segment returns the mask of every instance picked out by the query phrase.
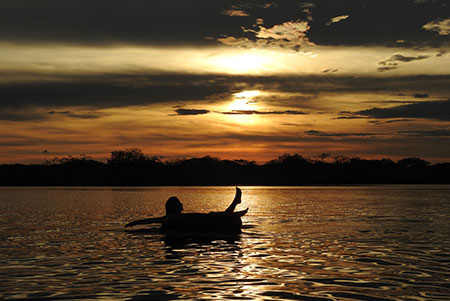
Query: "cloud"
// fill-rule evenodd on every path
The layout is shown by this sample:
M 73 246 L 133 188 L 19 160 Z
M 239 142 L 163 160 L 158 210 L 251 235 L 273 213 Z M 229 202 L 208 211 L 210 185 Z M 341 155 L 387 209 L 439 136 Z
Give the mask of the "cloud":
M 216 40 L 226 45 L 248 48 L 260 47 L 263 48 L 283 48 L 297 51 L 302 47 L 307 45 L 310 46 L 315 45 L 310 42 L 307 36 L 307 32 L 310 27 L 307 21 L 297 20 L 295 21 L 288 21 L 281 24 L 277 24 L 269 28 L 259 25 L 257 29 L 251 29 L 241 28 L 246 33 L 251 33 L 255 36 L 251 39 L 242 37 L 238 38 L 231 36 L 220 38 Z
M 329 22 L 325 24 L 328 26 L 334 23 L 336 23 L 346 19 L 350 16 L 348 15 L 343 15 L 339 16 L 331 18 Z
M 342 119 L 346 120 L 355 119 L 362 119 L 367 117 L 355 116 L 340 116 L 332 119 L 337 119 L 337 120 L 341 119 L 342 121 Z M 344 114 L 347 112 L 341 112 L 341 114 L 344 113 Z
M 405 56 L 401 54 L 396 54 L 392 56 L 386 61 L 394 61 L 405 62 L 409 62 L 417 60 L 422 60 L 430 57 L 428 56 L 423 55 L 415 56 Z
M 335 73 L 339 71 L 339 69 L 326 69 L 321 72 L 323 73 Z
M 446 19 L 442 20 L 435 20 L 428 23 L 422 26 L 423 29 L 436 32 L 440 35 L 445 36 L 450 34 L 450 19 Z
M 17 121 L 21 122 L 26 121 L 39 121 L 48 119 L 53 117 L 57 117 L 61 116 L 69 118 L 82 119 L 95 119 L 100 118 L 107 115 L 102 113 L 88 112 L 59 111 L 52 110 L 52 111 L 43 112 L 39 107 L 33 106 L 23 106 L 25 107 L 9 108 L 0 108 L 0 120 L 9 121 Z
M 371 92 L 398 93 L 403 91 L 409 94 L 413 91 L 420 89 L 427 90 L 431 93 L 437 93 L 441 95 L 448 95 L 450 92 L 449 81 L 450 83 L 450 75 L 427 76 L 429 75 L 412 76 L 380 77 L 378 76 L 336 76 L 323 74 L 325 75 L 307 76 L 293 76 L 263 77 L 243 78 L 239 81 L 249 83 L 248 89 L 254 90 L 260 88 L 264 90 L 294 93 L 312 94 L 329 93 L 348 93 Z
M 312 20 L 310 24 L 309 37 L 310 41 L 318 45 L 336 46 L 341 45 L 355 46 L 357 45 L 399 47 L 405 48 L 425 46 L 440 47 L 449 44 L 442 36 L 433 35 L 430 31 L 423 30 L 422 26 L 430 20 L 448 18 L 448 8 L 445 1 L 429 1 L 418 3 L 411 1 L 395 1 L 379 0 L 377 1 L 313 1 L 316 5 L 312 11 Z M 329 26 L 333 17 L 342 16 L 344 11 L 350 17 L 334 26 Z M 405 43 L 396 42 L 401 40 Z
M 410 104 L 416 102 L 413 100 L 377 100 L 373 101 L 364 101 L 360 103 L 368 103 L 385 104 Z M 343 111 L 340 113 L 348 113 L 348 111 Z M 405 96 L 404 94 L 400 94 L 397 96 Z
M 104 114 L 94 113 L 90 112 L 86 113 L 77 113 L 70 111 L 50 111 L 46 113 L 50 115 L 57 115 L 64 116 L 72 118 L 83 119 L 96 119 L 105 116 Z
M 278 4 L 274 2 L 258 3 L 254 2 L 250 2 L 244 3 L 246 2 L 242 2 L 238 4 L 232 6 L 233 9 L 250 9 L 261 8 L 265 9 L 273 7 L 278 7 Z
M 399 46 L 398 40 L 405 40 L 401 47 L 418 46 L 429 46 L 438 47 L 449 44 L 444 38 L 448 31 L 447 7 L 445 1 L 393 1 L 389 0 L 365 1 L 362 5 L 360 0 L 338 1 L 320 1 L 314 0 L 300 3 L 288 0 L 273 1 L 246 1 L 224 0 L 219 1 L 203 0 L 194 1 L 176 0 L 131 0 L 126 3 L 122 1 L 98 0 L 82 4 L 77 0 L 41 0 L 37 1 L 21 0 L 0 1 L 0 11 L 8 11 L 0 20 L 0 36 L 3 41 L 58 43 L 109 45 L 139 44 L 154 45 L 213 45 L 215 41 L 204 37 L 227 38 L 225 37 L 246 38 L 255 41 L 255 37 L 241 31 L 241 27 L 252 29 L 256 18 L 263 19 L 266 26 L 262 32 L 272 29 L 284 31 L 287 24 L 296 20 L 304 20 L 310 27 L 309 31 L 297 31 L 306 35 L 300 39 L 320 45 L 370 45 Z M 236 22 L 230 22 L 230 16 L 236 17 Z M 340 26 L 327 26 L 338 21 Z M 409 17 L 403 17 L 406 10 Z
M 224 112 L 220 112 L 221 114 L 232 115 L 272 115 L 270 114 L 277 115 L 287 114 L 290 115 L 303 115 L 307 114 L 307 113 L 300 111 L 293 110 L 277 111 L 268 111 L 248 110 L 231 110 L 233 111 Z
M 428 98 L 429 96 L 429 94 L 425 93 L 416 93 L 412 96 L 414 96 L 414 98 Z
M 380 120 L 375 120 L 367 121 L 370 123 L 378 125 L 381 124 L 387 124 L 403 122 L 407 122 L 414 121 L 413 119 L 408 119 L 402 118 L 404 119 L 397 119 L 389 120 L 381 122 Z
M 401 131 L 397 132 L 400 134 L 404 134 L 413 136 L 418 137 L 450 137 L 450 130 L 446 129 L 437 129 L 435 130 L 425 130 Z
M 232 36 L 228 36 L 226 37 L 218 38 L 217 41 L 225 45 L 237 47 L 248 48 L 254 47 L 255 45 L 255 43 L 247 38 L 237 38 Z
M 245 12 L 246 11 L 235 9 L 230 9 L 222 12 L 222 14 L 227 15 L 225 16 L 238 17 L 245 17 L 250 15 Z
M 429 58 L 430 56 L 425 55 L 411 56 L 405 56 L 401 54 L 395 54 L 390 57 L 384 60 L 379 62 L 378 64 L 382 66 L 377 69 L 380 72 L 396 69 L 399 67 L 399 63 L 405 63 Z
M 121 1 L 96 0 L 82 5 L 76 0 L 39 0 L 31 3 L 27 0 L 17 0 L 13 1 L 0 1 L 0 11 L 9 11 L 0 20 L 0 36 L 3 41 L 33 43 L 41 42 L 54 44 L 97 45 L 123 45 L 127 44 L 158 45 L 218 45 L 215 41 L 204 37 L 239 36 L 242 32 L 241 27 L 250 27 L 255 23 L 255 19 L 248 18 L 251 12 L 258 12 L 267 17 L 271 24 L 279 24 L 291 19 L 296 14 L 292 9 L 295 5 L 283 0 L 281 9 L 276 2 L 255 3 L 254 1 L 243 1 L 237 5 L 235 0 L 212 1 L 208 0 L 189 1 L 181 0 L 155 0 L 151 1 L 131 0 L 126 3 Z M 230 16 L 239 17 L 237 22 L 230 22 Z
M 344 133 L 326 132 L 314 130 L 308 130 L 310 131 L 305 131 L 304 133 L 311 136 L 330 137 L 343 137 L 360 136 L 358 137 L 381 135 L 378 133 L 360 133 L 362 132 L 354 133 Z
M 43 115 L 38 113 L 31 110 L 19 110 L 21 111 L 7 109 L 3 108 L 2 110 L 0 107 L 0 120 L 7 121 L 16 121 L 20 122 L 29 121 L 37 121 L 45 119 Z
M 132 105 L 141 105 L 179 101 L 204 100 L 215 94 L 229 93 L 232 89 L 232 82 L 224 80 L 217 76 L 191 76 L 182 74 L 174 75 L 156 75 L 147 77 L 123 75 L 109 75 L 105 74 L 97 77 L 75 78 L 73 82 L 61 82 L 57 80 L 53 81 L 25 83 L 0 84 L 0 96 L 2 100 L 0 108 L 14 108 L 28 106 L 50 107 L 69 106 L 81 106 L 102 108 L 117 107 L 124 107 Z M 138 81 L 139 85 L 135 86 Z
M 199 115 L 206 114 L 210 112 L 209 110 L 199 109 L 189 109 L 180 108 L 175 110 L 175 111 L 177 114 L 178 115 Z
M 0 111 L 12 118 L 20 108 L 31 107 L 48 108 L 40 112 L 57 111 L 71 111 L 71 107 L 80 107 L 85 112 L 93 111 L 104 108 L 119 108 L 131 106 L 141 106 L 166 103 L 172 105 L 181 105 L 189 107 L 188 103 L 201 101 L 219 103 L 232 98 L 233 94 L 247 90 L 258 90 L 276 93 L 266 96 L 264 100 L 273 104 L 288 105 L 287 109 L 301 105 L 301 111 L 306 103 L 313 109 L 316 105 L 313 100 L 324 94 L 373 92 L 390 94 L 404 92 L 405 95 L 413 95 L 414 91 L 426 91 L 435 97 L 449 95 L 450 91 L 450 75 L 379 77 L 361 76 L 357 77 L 332 75 L 325 74 L 313 76 L 249 76 L 217 74 L 207 74 L 201 75 L 178 73 L 150 75 L 138 74 L 134 75 L 126 74 L 103 74 L 96 76 L 88 75 L 76 77 L 70 76 L 60 76 L 52 80 L 40 82 L 6 83 L 0 84 Z M 27 115 L 20 118 L 38 118 L 34 115 Z
M 299 20 L 295 21 L 291 21 L 276 25 L 270 28 L 266 28 L 261 26 L 258 31 L 255 31 L 255 36 L 262 39 L 285 40 L 292 42 L 301 44 L 308 41 L 305 34 L 309 28 L 308 22 Z
M 382 72 L 392 70 L 397 69 L 398 64 L 391 64 L 393 65 L 382 67 L 378 67 L 377 70 L 378 72 Z
M 446 121 L 450 121 L 450 100 L 445 100 L 443 101 L 432 101 L 420 102 L 388 108 L 373 108 L 359 111 L 352 113 L 358 116 L 366 116 L 372 118 L 380 119 L 393 118 L 417 118 L 432 119 Z
M 204 37 L 217 37 L 222 34 L 235 35 L 241 33 L 241 26 L 246 26 L 250 24 L 243 20 L 244 24 L 231 23 L 226 11 L 234 16 L 246 14 L 244 9 L 232 8 L 236 1 L 232 0 L 211 1 L 207 0 L 190 1 L 180 0 L 154 0 L 150 1 L 140 0 L 119 1 L 99 0 L 81 4 L 78 0 L 37 0 L 32 3 L 27 0 L 15 0 L 13 1 L 0 1 L 0 11 L 8 11 L 8 14 L 0 19 L 0 38 L 4 41 L 57 43 L 83 45 L 164 45 L 168 46 L 177 45 L 211 45 L 216 43 Z

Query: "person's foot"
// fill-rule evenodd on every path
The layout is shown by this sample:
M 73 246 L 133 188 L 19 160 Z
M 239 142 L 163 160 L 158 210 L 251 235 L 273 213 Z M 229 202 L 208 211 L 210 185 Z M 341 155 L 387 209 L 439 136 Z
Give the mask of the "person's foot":
M 233 203 L 240 204 L 241 202 L 241 200 L 242 192 L 240 188 L 236 187 L 236 193 Z

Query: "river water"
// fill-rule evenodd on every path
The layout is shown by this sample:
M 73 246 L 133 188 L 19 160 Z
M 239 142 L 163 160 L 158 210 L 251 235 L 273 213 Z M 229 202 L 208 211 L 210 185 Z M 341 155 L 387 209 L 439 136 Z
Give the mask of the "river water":
M 123 225 L 132 220 L 164 214 L 164 202 L 172 195 L 178 196 L 184 205 L 185 212 L 223 211 L 234 197 L 234 187 L 157 187 L 153 188 L 69 187 L 4 187 L 0 188 L 0 299 L 40 299 L 170 300 L 174 299 L 305 300 L 450 300 L 450 186 L 402 186 L 302 187 L 242 187 L 243 201 L 238 209 L 250 208 L 243 220 L 245 228 L 240 236 L 232 237 L 170 239 L 154 227 L 147 231 L 125 232 Z

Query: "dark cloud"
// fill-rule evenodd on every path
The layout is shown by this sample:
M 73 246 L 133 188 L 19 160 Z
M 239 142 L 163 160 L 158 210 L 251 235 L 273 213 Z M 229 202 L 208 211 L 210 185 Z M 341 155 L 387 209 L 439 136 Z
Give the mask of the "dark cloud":
M 326 93 L 359 92 L 396 92 L 403 91 L 407 92 L 421 90 L 436 91 L 443 95 L 448 95 L 449 91 L 450 76 L 445 75 L 431 76 L 426 75 L 412 76 L 383 77 L 359 76 L 331 76 L 324 75 L 320 76 L 290 76 L 270 77 L 246 78 L 243 82 L 249 83 L 251 88 L 257 89 L 260 85 L 263 89 L 285 92 L 299 92 L 316 94 L 321 92 Z
M 272 114 L 277 115 L 284 114 L 299 115 L 303 115 L 307 114 L 307 113 L 300 111 L 293 110 L 277 111 L 267 111 L 249 110 L 231 110 L 233 111 L 224 112 L 220 112 L 221 114 L 232 115 L 267 115 Z
M 378 67 L 377 70 L 378 72 L 382 72 L 396 69 L 398 68 L 398 64 L 394 64 L 394 65 L 382 67 Z
M 199 109 L 187 109 L 180 108 L 175 110 L 175 111 L 177 114 L 178 115 L 199 115 L 206 114 L 210 112 L 209 110 Z
M 82 44 L 131 44 L 176 45 L 209 45 L 217 42 L 206 37 L 214 38 L 227 37 L 246 38 L 253 41 L 258 38 L 251 32 L 242 31 L 241 27 L 254 30 L 263 25 L 266 29 L 290 22 L 304 21 L 308 23 L 307 39 L 318 45 L 380 45 L 401 47 L 418 46 L 438 46 L 449 43 L 446 36 L 448 12 L 447 1 L 442 0 L 419 2 L 408 0 L 348 0 L 344 1 L 328 0 L 313 0 L 305 2 L 290 0 L 279 0 L 275 2 L 224 0 L 219 1 L 203 0 L 190 1 L 182 0 L 102 0 L 90 1 L 68 0 L 1 0 L 0 11 L 5 12 L 0 19 L 0 40 L 6 41 L 27 42 L 40 41 Z
M 370 136 L 381 135 L 377 133 L 338 133 L 326 132 L 314 130 L 308 130 L 310 131 L 305 131 L 304 133 L 311 136 L 330 137 L 343 137 L 360 136 L 358 137 Z
M 105 116 L 104 114 L 92 113 L 93 112 L 85 113 L 77 113 L 70 111 L 50 111 L 46 113 L 50 115 L 57 115 L 64 116 L 72 118 L 85 119 L 96 119 Z
M 392 120 L 384 121 L 384 123 L 392 123 L 405 122 L 409 122 L 414 120 L 411 119 L 396 119 Z
M 309 2 L 315 3 L 315 7 L 311 9 L 313 20 L 310 24 L 309 37 L 312 42 L 322 45 L 365 45 L 402 47 L 421 46 L 431 46 L 435 47 L 448 44 L 448 40 L 443 36 L 439 36 L 421 28 L 432 20 L 448 18 L 448 1 L 441 0 L 418 3 L 408 0 L 386 1 L 387 0 L 375 1 L 370 0 L 354 1 L 318 0 Z M 341 15 L 350 16 L 344 20 L 330 24 L 330 20 Z
M 395 54 L 390 57 L 389 58 L 379 62 L 379 65 L 383 66 L 376 69 L 380 72 L 396 69 L 399 67 L 399 63 L 405 63 L 429 58 L 430 57 L 425 55 L 411 56 L 405 56 L 401 54 Z
M 225 15 L 233 17 L 244 17 L 249 16 L 244 10 L 236 9 L 230 9 L 223 12 L 221 12 Z
M 335 73 L 339 71 L 339 69 L 326 69 L 321 72 L 323 73 Z
M 411 119 L 395 119 L 393 120 L 385 120 L 387 121 L 373 120 L 367 122 L 377 125 L 382 124 L 398 123 L 401 122 L 407 122 L 414 121 Z
M 234 1 L 225 0 L 219 1 L 200 0 L 196 1 L 166 0 L 131 0 L 127 1 L 119 0 L 104 0 L 88 1 L 68 0 L 64 1 L 54 0 L 5 0 L 0 2 L 0 11 L 7 11 L 0 20 L 0 39 L 18 41 L 45 41 L 71 43 L 104 44 L 122 44 L 126 43 L 151 44 L 206 44 L 211 43 L 203 38 L 210 36 L 217 36 L 236 27 L 236 31 L 241 29 L 237 26 L 230 25 L 229 18 L 221 13 L 230 7 Z
M 13 110 L 9 108 L 0 108 L 0 120 L 9 121 L 38 121 L 48 119 L 57 116 L 61 116 L 69 118 L 84 119 L 97 119 L 106 115 L 92 112 L 82 113 L 77 113 L 70 111 L 58 111 L 38 112 L 37 107 L 31 106 L 26 106 L 21 108 L 17 108 Z
M 20 83 L 0 84 L 0 110 L 8 109 L 8 114 L 13 114 L 18 108 L 31 107 L 42 107 L 57 111 L 68 111 L 64 107 L 77 106 L 75 107 L 106 108 L 148 105 L 158 103 L 169 103 L 179 105 L 191 101 L 219 102 L 233 99 L 233 94 L 245 90 L 258 90 L 274 92 L 300 93 L 298 97 L 289 97 L 272 95 L 260 101 L 274 103 L 283 102 L 291 106 L 305 108 L 305 101 L 314 108 L 314 100 L 320 93 L 356 93 L 365 92 L 382 93 L 403 92 L 407 95 L 412 95 L 416 90 L 428 91 L 437 97 L 450 94 L 450 76 L 410 76 L 390 78 L 371 77 L 333 76 L 324 75 L 318 76 L 244 76 L 216 75 L 162 74 L 150 75 L 104 74 L 99 76 L 88 76 L 76 78 L 60 76 L 51 81 L 28 83 Z M 284 114 L 289 113 L 293 114 L 301 112 L 280 111 Z M 306 100 L 304 95 L 309 95 Z
M 404 134 L 413 136 L 418 137 L 450 137 L 450 130 L 444 129 L 439 129 L 435 130 L 428 130 L 404 131 L 400 131 L 397 133 L 401 134 Z
M 414 98 L 428 98 L 429 96 L 429 94 L 425 93 L 416 93 L 412 96 L 414 96 Z
M 385 104 L 410 104 L 416 102 L 415 100 L 375 100 L 371 101 L 364 101 L 360 103 L 368 103 Z M 348 111 L 347 111 L 343 111 L 340 113 L 352 113 Z M 398 95 L 401 96 L 407 96 L 405 95 Z
M 21 111 L 14 111 L 7 109 L 0 109 L 0 120 L 7 121 L 17 121 L 21 122 L 26 121 L 37 121 L 45 119 L 45 118 L 46 117 L 41 114 L 27 110 Z
M 105 75 L 101 77 L 71 82 L 60 82 L 22 83 L 6 84 L 0 85 L 0 107 L 6 107 L 13 108 L 25 106 L 35 106 L 50 107 L 67 106 L 110 107 L 123 107 L 133 105 L 143 105 L 176 101 L 203 100 L 214 94 L 229 93 L 231 88 L 228 82 L 217 81 L 215 84 L 207 81 L 215 77 L 165 76 L 151 76 L 138 86 L 133 86 L 133 80 L 142 81 L 141 77 L 131 78 L 126 75 L 122 77 Z
M 425 55 L 413 56 L 405 56 L 401 54 L 396 54 L 392 56 L 386 61 L 390 61 L 409 62 L 418 60 L 422 60 L 425 59 L 430 57 Z
M 346 119 L 344 120 L 351 119 L 362 119 L 367 117 L 355 116 L 340 116 L 333 119 Z M 340 113 L 343 114 L 347 114 L 349 113 L 343 112 Z
M 433 101 L 419 102 L 411 104 L 392 107 L 390 108 L 373 108 L 365 110 L 354 112 L 353 114 L 361 116 L 366 116 L 372 118 L 380 119 L 393 118 L 416 118 L 433 119 L 446 121 L 450 121 L 450 100 L 443 101 Z

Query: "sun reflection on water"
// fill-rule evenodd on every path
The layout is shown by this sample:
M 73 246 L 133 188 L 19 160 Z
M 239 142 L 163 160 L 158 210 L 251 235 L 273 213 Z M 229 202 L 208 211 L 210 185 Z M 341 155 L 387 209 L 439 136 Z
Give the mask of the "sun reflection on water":
M 167 195 L 178 195 L 191 211 L 202 212 L 223 210 L 234 195 L 234 187 L 56 188 L 1 188 L 2 200 L 0 204 L 0 237 L 2 241 L 0 258 L 4 263 L 0 268 L 0 299 L 61 299 L 170 300 L 176 299 L 329 300 L 349 299 L 358 300 L 448 300 L 449 259 L 448 198 L 449 186 L 433 187 L 424 186 L 411 192 L 411 186 L 387 187 L 242 187 L 243 198 L 238 210 L 250 207 L 248 214 L 243 217 L 244 231 L 238 237 L 195 240 L 190 236 L 173 240 L 159 232 L 126 233 L 122 226 L 128 221 L 144 216 L 160 215 Z

